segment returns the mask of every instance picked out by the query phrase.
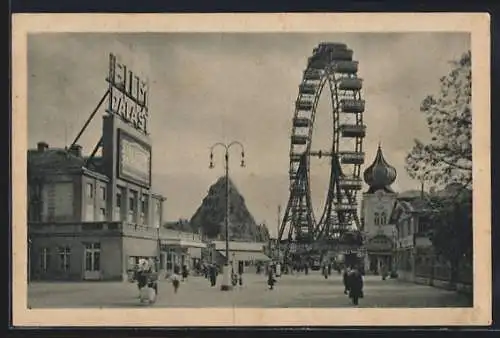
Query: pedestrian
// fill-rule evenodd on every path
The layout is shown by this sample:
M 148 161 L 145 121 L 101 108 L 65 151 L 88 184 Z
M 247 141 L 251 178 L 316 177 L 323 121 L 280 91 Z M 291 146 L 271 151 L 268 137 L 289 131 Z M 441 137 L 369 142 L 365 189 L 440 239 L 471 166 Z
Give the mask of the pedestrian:
M 217 273 L 216 267 L 214 264 L 210 264 L 208 267 L 208 271 L 211 287 L 213 287 L 216 285 Z
M 273 290 L 274 288 L 275 282 L 276 284 L 276 279 L 274 277 L 274 272 L 272 268 L 270 268 L 268 272 L 268 285 L 270 290 Z
M 244 263 L 243 261 L 239 261 L 238 264 L 238 281 L 240 286 L 244 285 L 243 284 L 243 280 L 242 276 L 244 272 Z
M 350 273 L 348 279 L 349 277 L 349 296 L 352 300 L 353 304 L 357 306 L 359 302 L 359 298 L 363 298 L 364 297 L 363 290 L 363 279 L 360 271 L 358 268 L 354 268 Z
M 174 271 L 170 277 L 170 279 L 172 283 L 174 289 L 174 293 L 177 293 L 180 285 L 180 280 L 179 282 L 180 276 L 179 278 L 178 270 L 174 269 Z
M 147 276 L 146 274 L 148 269 L 147 262 L 146 260 L 140 258 L 137 268 L 136 267 L 135 279 L 137 282 L 138 290 L 140 291 L 147 283 Z
M 322 269 L 322 273 L 325 279 L 329 278 L 328 277 L 328 271 L 327 264 L 325 263 L 323 263 Z
M 347 295 L 349 291 L 349 281 L 350 267 L 348 266 L 346 266 L 343 272 L 343 278 L 344 290 L 344 294 L 346 294 Z
M 382 280 L 384 280 L 385 281 L 388 275 L 388 272 L 387 265 L 383 263 L 381 266 L 381 274 Z
M 182 269 L 182 281 L 183 281 L 187 280 L 188 276 L 189 272 L 188 274 L 188 268 L 186 264 L 183 264 Z
M 210 278 L 209 277 L 208 265 L 204 262 L 202 265 L 202 268 L 205 280 L 206 279 Z
M 139 297 L 142 302 L 147 301 L 151 304 L 155 302 L 158 291 L 158 287 L 157 274 L 154 273 L 154 268 L 150 260 L 140 259 L 137 274 L 137 278 L 139 293 Z

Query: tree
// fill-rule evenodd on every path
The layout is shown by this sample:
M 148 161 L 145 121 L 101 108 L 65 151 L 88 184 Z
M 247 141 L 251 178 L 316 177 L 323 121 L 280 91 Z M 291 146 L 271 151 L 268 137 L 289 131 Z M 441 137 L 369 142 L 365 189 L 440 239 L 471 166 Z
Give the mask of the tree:
M 472 240 L 473 236 L 472 219 L 472 190 L 460 188 L 456 194 L 450 194 L 443 196 L 431 196 L 430 201 L 435 212 L 431 214 L 431 221 L 433 225 L 431 239 L 436 254 L 443 257 L 450 263 L 451 269 L 451 283 L 456 282 L 458 277 L 458 271 L 460 264 L 465 262 L 472 263 L 473 244 Z
M 431 137 L 428 143 L 417 139 L 413 147 L 406 158 L 406 169 L 411 177 L 424 181 L 431 181 L 435 184 L 445 185 L 449 183 L 456 182 L 468 186 L 472 180 L 472 146 L 471 142 L 472 130 L 471 87 L 471 54 L 469 50 L 457 61 L 452 61 L 453 69 L 449 74 L 440 78 L 441 90 L 437 95 L 429 95 L 422 101 L 420 111 L 425 115 Z

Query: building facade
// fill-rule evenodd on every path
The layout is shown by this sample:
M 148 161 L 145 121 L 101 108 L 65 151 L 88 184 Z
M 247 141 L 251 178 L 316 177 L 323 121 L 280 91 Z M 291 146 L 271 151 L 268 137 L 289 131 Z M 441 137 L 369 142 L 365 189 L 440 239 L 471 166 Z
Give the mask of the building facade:
M 432 244 L 428 236 L 428 232 L 431 226 L 430 219 L 431 208 L 424 197 L 416 195 L 403 196 L 403 193 L 399 198 L 391 216 L 391 220 L 396 225 L 397 231 L 396 250 L 398 275 L 402 280 L 415 281 L 415 275 L 421 263 L 427 263 L 426 261 L 431 259 L 432 255 Z
M 266 254 L 268 243 L 250 242 L 245 242 L 229 241 L 229 263 L 236 270 L 241 261 L 245 269 L 258 263 L 264 263 L 272 260 Z M 209 250 L 207 260 L 222 266 L 226 261 L 226 241 L 211 241 L 209 244 Z
M 163 228 L 163 205 L 166 198 L 155 192 L 152 186 L 152 143 L 148 128 L 148 97 L 149 85 L 111 53 L 109 60 L 109 73 L 105 80 L 109 85 L 107 92 L 71 147 L 53 148 L 44 142 L 39 142 L 36 149 L 28 149 L 28 271 L 29 279 L 116 280 L 127 280 L 135 266 L 141 258 L 154 259 L 157 270 L 167 271 L 175 265 L 191 263 L 191 257 L 200 256 L 198 252 L 204 245 L 197 236 L 173 232 Z M 84 156 L 77 141 L 103 102 L 107 103 L 106 113 L 103 117 L 101 138 L 89 156 Z
M 396 227 L 390 220 L 390 216 L 395 205 L 397 197 L 397 194 L 392 190 L 391 185 L 395 180 L 397 174 L 395 168 L 388 164 L 383 155 L 381 147 L 379 146 L 374 161 L 364 172 L 364 181 L 369 187 L 367 191 L 363 193 L 361 210 L 365 251 L 364 268 L 366 274 L 379 274 L 384 267 L 387 271 L 391 271 L 395 269 L 394 258 L 396 231 Z
M 30 272 L 30 279 L 125 279 L 130 266 L 141 258 L 161 258 L 161 237 L 165 235 L 159 229 L 162 219 L 164 197 L 151 191 L 151 143 L 148 135 L 139 132 L 114 115 L 107 115 L 103 117 L 102 157 L 83 157 L 81 146 L 73 145 L 70 149 L 51 148 L 45 142 L 39 142 L 36 149 L 28 149 L 28 220 Z

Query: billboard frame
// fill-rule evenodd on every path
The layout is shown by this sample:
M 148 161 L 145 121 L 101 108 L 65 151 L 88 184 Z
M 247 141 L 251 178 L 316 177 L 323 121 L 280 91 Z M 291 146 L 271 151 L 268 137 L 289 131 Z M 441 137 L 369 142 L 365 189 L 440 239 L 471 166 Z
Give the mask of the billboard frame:
M 137 185 L 149 189 L 151 188 L 152 178 L 152 147 L 151 145 L 128 132 L 118 127 L 117 132 L 116 146 L 117 158 L 116 167 L 117 178 Z M 122 146 L 122 142 L 123 138 L 129 139 L 130 141 L 134 142 L 147 149 L 149 153 L 149 157 L 148 176 L 147 182 L 136 177 L 123 173 L 123 166 L 121 150 Z

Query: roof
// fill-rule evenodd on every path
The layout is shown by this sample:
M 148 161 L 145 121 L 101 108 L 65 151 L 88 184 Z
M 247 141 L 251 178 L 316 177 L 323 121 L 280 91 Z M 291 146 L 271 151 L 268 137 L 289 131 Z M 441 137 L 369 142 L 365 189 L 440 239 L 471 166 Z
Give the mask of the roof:
M 179 231 L 171 229 L 162 229 L 161 232 L 166 236 L 170 238 L 176 238 L 186 240 L 197 240 L 201 241 L 201 237 L 200 235 L 196 233 Z
M 229 249 L 233 251 L 263 251 L 263 249 L 266 244 L 267 243 L 259 242 L 241 242 L 229 241 Z M 226 242 L 224 241 L 213 241 L 212 244 L 215 245 L 215 249 L 218 250 L 225 250 L 226 246 Z
M 235 261 L 269 261 L 271 260 L 268 256 L 261 252 L 247 251 L 230 251 L 229 254 L 230 259 L 234 260 Z M 225 257 L 225 251 L 223 250 L 218 250 L 219 253 Z
M 52 148 L 43 151 L 33 150 L 28 150 L 28 166 L 37 169 L 64 169 L 68 170 L 81 169 L 85 163 L 84 159 L 76 156 L 64 149 L 58 148 Z
M 364 181 L 368 184 L 370 188 L 368 192 L 372 193 L 378 190 L 383 189 L 387 192 L 393 192 L 390 186 L 395 180 L 397 176 L 396 169 L 386 161 L 383 155 L 382 150 L 380 144 L 379 144 L 375 158 L 372 164 L 366 168 L 363 174 Z
M 82 173 L 84 172 L 102 179 L 107 179 L 107 177 L 101 173 L 85 167 L 86 158 L 80 157 L 73 154 L 65 149 L 59 148 L 50 148 L 43 151 L 32 149 L 28 150 L 27 156 L 29 170 L 33 173 L 55 174 L 66 173 Z
M 397 199 L 394 207 L 390 217 L 390 223 L 396 223 L 396 220 L 400 218 L 404 214 L 424 214 L 433 210 L 428 200 L 415 197 L 411 199 L 409 198 Z
M 409 190 L 398 193 L 398 197 L 396 197 L 400 200 L 404 199 L 407 200 L 411 199 L 420 198 L 422 194 L 422 191 L 420 190 Z M 424 190 L 424 196 L 428 195 L 427 194 Z

